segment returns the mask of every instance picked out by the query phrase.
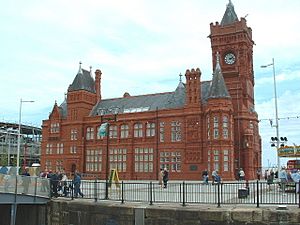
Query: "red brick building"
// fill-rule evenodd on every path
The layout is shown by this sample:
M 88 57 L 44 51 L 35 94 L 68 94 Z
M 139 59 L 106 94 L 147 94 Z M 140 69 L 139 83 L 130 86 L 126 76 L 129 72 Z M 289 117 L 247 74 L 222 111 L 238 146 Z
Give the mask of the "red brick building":
M 210 24 L 210 34 L 213 68 L 213 77 L 211 81 L 201 81 L 201 71 L 197 69 L 186 70 L 185 77 L 185 83 L 180 79 L 179 83 L 174 92 L 159 93 L 135 96 L 125 93 L 122 98 L 102 99 L 101 94 L 101 84 L 102 74 L 100 70 L 96 70 L 93 78 L 91 71 L 83 70 L 80 65 L 78 73 L 69 88 L 65 100 L 59 107 L 56 102 L 48 119 L 43 121 L 42 129 L 43 135 L 41 160 L 42 168 L 49 170 L 59 170 L 64 168 L 66 172 L 71 172 L 77 169 L 84 173 L 93 174 L 104 180 L 108 171 L 113 168 L 117 168 L 121 179 L 157 179 L 160 168 L 168 167 L 170 174 L 170 179 L 192 179 L 199 180 L 203 169 L 218 170 L 224 180 L 235 179 L 238 168 L 243 168 L 247 179 L 254 179 L 256 175 L 256 170 L 261 167 L 261 140 L 258 128 L 258 116 L 254 109 L 253 39 L 251 28 L 247 27 L 245 18 L 238 19 L 230 0 L 221 23 Z M 109 138 L 99 136 L 99 125 L 108 121 Z

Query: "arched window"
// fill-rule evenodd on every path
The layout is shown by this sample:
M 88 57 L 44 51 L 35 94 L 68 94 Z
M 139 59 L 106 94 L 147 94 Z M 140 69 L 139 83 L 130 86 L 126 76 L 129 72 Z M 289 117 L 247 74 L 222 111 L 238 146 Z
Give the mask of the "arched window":
M 146 129 L 146 135 L 147 137 L 151 137 L 155 136 L 155 123 L 151 122 L 149 122 L 148 124 L 147 122 Z
M 222 127 L 223 131 L 223 137 L 224 139 L 228 139 L 228 134 L 229 136 L 228 129 L 228 117 L 227 116 L 223 116 L 223 123 Z
M 210 118 L 211 117 L 207 116 L 207 138 L 210 139 Z
M 87 128 L 86 139 L 89 140 L 93 140 L 94 138 L 94 128 L 93 127 L 89 127 Z
M 134 124 L 134 137 L 143 137 L 143 128 L 142 123 L 138 123 Z
M 213 124 L 214 132 L 214 139 L 218 139 L 219 137 L 219 126 L 218 117 L 215 116 L 214 119 L 214 126 Z
M 109 137 L 112 138 L 117 138 L 117 126 L 115 125 L 110 125 L 109 128 Z
M 120 128 L 121 130 L 121 136 L 119 137 L 124 138 L 128 138 L 129 136 L 129 126 L 126 124 L 122 124 Z

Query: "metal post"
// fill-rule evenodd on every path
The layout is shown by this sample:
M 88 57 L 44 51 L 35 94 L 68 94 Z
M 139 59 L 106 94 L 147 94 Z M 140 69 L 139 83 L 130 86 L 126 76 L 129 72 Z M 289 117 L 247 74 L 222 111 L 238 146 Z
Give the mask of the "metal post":
M 182 206 L 186 206 L 185 199 L 185 183 L 183 180 L 183 196 L 182 196 L 183 198 L 183 202 Z
M 124 201 L 124 183 L 122 180 L 121 185 L 121 202 L 123 205 Z
M 260 202 L 259 197 L 259 182 L 257 179 L 257 186 L 256 184 L 257 188 L 256 192 L 257 196 L 257 208 L 259 208 L 259 200 Z
M 19 168 L 20 152 L 21 136 L 21 121 L 22 107 L 22 103 L 25 102 L 35 102 L 33 101 L 26 101 L 22 100 L 22 97 L 20 100 L 19 115 L 18 133 L 17 149 L 17 170 L 16 174 L 19 175 Z
M 275 112 L 275 119 L 276 125 L 275 123 L 276 133 L 277 141 L 276 141 L 277 159 L 277 170 L 279 175 L 280 167 L 280 160 L 279 153 L 278 151 L 280 146 L 279 133 L 279 124 L 278 113 L 277 96 L 276 79 L 275 66 L 275 62 L 273 57 L 272 59 L 272 63 L 266 65 L 262 65 L 261 68 L 266 68 L 270 66 L 274 67 L 273 68 L 273 76 L 274 94 Z
M 221 207 L 220 204 L 221 199 L 220 196 L 221 192 L 220 194 L 220 182 L 218 182 L 217 186 L 218 184 L 217 189 L 217 193 L 218 203 L 218 207 L 217 205 L 218 208 Z
M 280 168 L 280 159 L 278 149 L 279 151 L 280 144 L 279 129 L 278 112 L 277 97 L 276 80 L 275 69 L 274 58 L 272 58 L 273 72 L 274 88 L 275 107 L 276 124 L 276 131 L 277 141 L 276 145 L 277 153 L 277 167 L 278 174 L 279 174 Z M 278 180 L 279 178 L 279 176 L 278 175 Z
M 105 197 L 106 201 L 108 198 L 108 179 L 109 175 L 108 177 L 109 169 L 109 124 L 107 121 L 107 133 L 106 131 L 107 138 L 106 153 L 106 172 L 105 170 L 106 174 L 106 182 Z
M 94 199 L 96 203 L 97 201 L 97 177 L 94 182 Z
M 19 113 L 19 117 L 18 132 L 17 147 L 17 169 L 16 174 L 19 175 L 19 168 L 20 152 L 20 143 L 21 139 L 20 141 L 21 137 L 21 116 L 22 106 L 22 102 L 23 102 L 21 98 L 20 100 Z
M 152 199 L 153 190 L 152 181 L 150 181 L 150 205 L 153 205 L 153 197 Z

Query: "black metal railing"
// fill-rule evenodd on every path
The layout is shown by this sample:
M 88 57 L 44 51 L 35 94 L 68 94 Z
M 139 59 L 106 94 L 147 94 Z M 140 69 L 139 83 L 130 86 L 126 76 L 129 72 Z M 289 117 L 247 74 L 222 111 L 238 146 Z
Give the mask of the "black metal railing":
M 24 188 L 22 184 L 26 179 L 30 179 L 30 183 L 29 194 L 38 195 L 46 195 L 50 185 L 51 197 L 64 197 L 73 199 L 77 198 L 92 199 L 95 201 L 107 200 L 124 202 L 142 202 L 151 204 L 160 203 L 177 203 L 183 206 L 190 204 L 214 204 L 219 207 L 222 205 L 241 204 L 256 205 L 257 208 L 261 205 L 297 205 L 300 209 L 300 196 L 299 191 L 300 183 L 291 182 L 284 184 L 277 182 L 269 184 L 265 181 L 224 182 L 212 185 L 212 183 L 206 184 L 199 182 L 186 181 L 178 182 L 169 182 L 167 188 L 163 188 L 157 181 L 123 181 L 119 183 L 110 183 L 98 180 L 82 180 L 80 186 L 83 197 L 76 195 L 77 191 L 74 188 L 73 182 L 70 180 L 63 182 L 56 180 L 54 185 L 50 180 L 30 177 L 12 176 L 10 180 L 12 184 L 8 190 L 14 192 L 14 187 L 17 187 L 18 192 L 22 192 Z M 0 190 L 5 191 L 5 185 L 0 185 Z M 42 186 L 46 184 L 46 189 Z

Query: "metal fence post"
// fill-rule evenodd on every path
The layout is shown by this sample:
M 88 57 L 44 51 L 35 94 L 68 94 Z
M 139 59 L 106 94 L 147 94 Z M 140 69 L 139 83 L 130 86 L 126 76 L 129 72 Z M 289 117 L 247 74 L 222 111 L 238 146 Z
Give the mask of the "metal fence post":
M 150 199 L 150 205 L 153 205 L 153 197 L 152 199 L 153 195 L 152 197 L 153 192 L 152 181 L 150 181 L 150 194 L 149 192 L 150 196 L 149 195 Z
M 124 181 L 122 181 L 121 184 L 121 202 L 123 205 L 124 201 Z
M 96 203 L 97 201 L 97 177 L 94 182 L 94 199 Z
M 299 179 L 298 186 L 298 190 L 297 188 L 297 184 L 296 187 L 296 192 L 298 195 L 298 206 L 300 209 L 300 181 Z
M 71 199 L 74 200 L 74 185 L 72 180 L 71 183 L 72 181 L 71 186 Z
M 217 193 L 218 203 L 218 207 L 217 205 L 218 208 L 221 207 L 220 204 L 220 182 L 218 182 L 217 186 L 218 184 L 218 188 L 217 191 L 218 189 Z
M 37 191 L 38 177 L 33 178 L 35 179 L 34 193 L 34 202 L 36 202 L 37 192 Z M 31 179 L 30 177 L 29 179 Z
M 182 196 L 183 201 L 182 206 L 186 206 L 185 199 L 185 181 L 183 181 L 182 185 L 183 183 L 183 187 L 182 191 L 183 189 Z
M 255 207 L 259 208 L 259 182 L 257 179 L 257 191 L 256 189 L 257 197 L 257 206 Z

